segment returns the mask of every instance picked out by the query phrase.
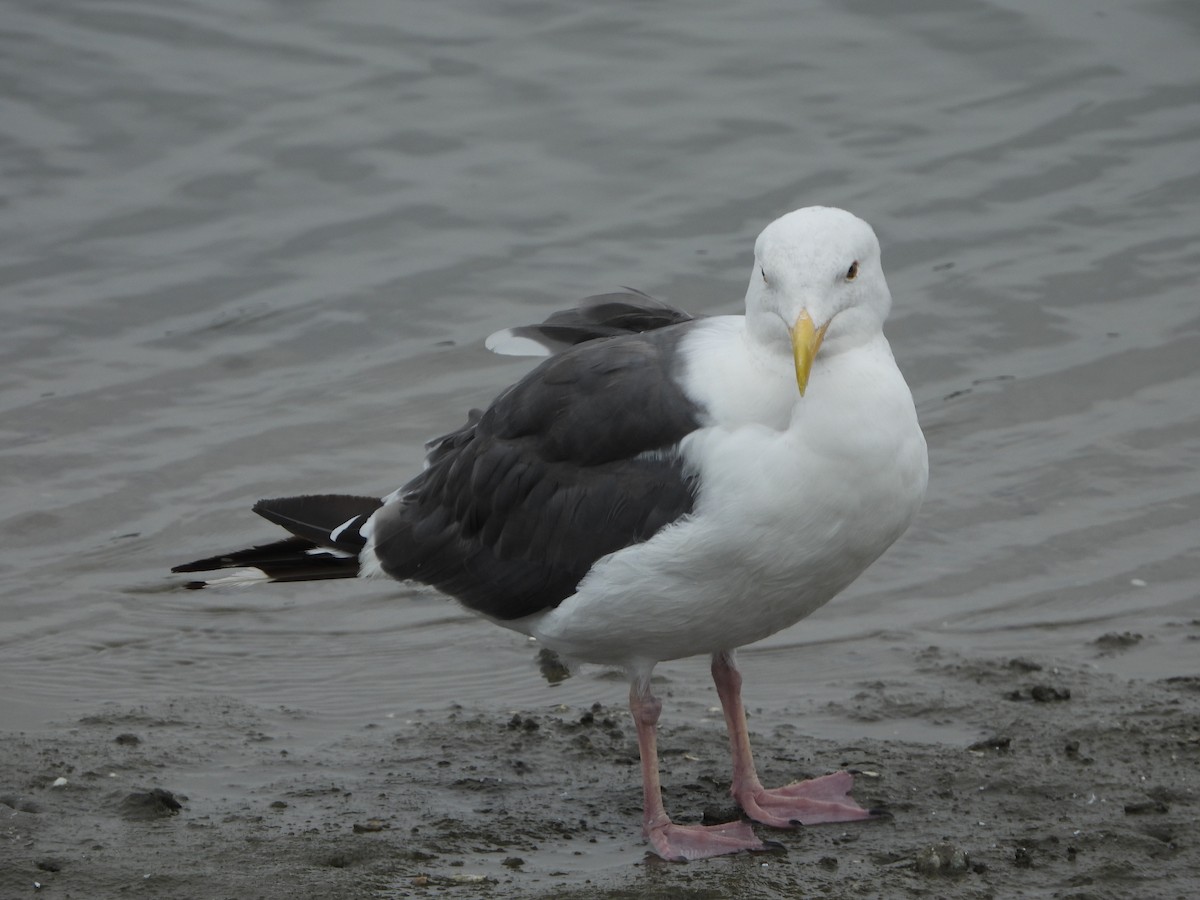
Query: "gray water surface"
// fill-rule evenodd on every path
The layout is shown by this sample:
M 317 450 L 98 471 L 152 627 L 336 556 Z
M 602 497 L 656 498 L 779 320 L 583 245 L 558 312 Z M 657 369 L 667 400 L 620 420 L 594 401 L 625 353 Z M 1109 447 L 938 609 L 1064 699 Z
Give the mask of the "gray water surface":
M 1142 678 L 1196 672 L 1197 646 L 1182 625 L 1200 615 L 1200 301 L 1200 8 L 1194 2 L 747 2 L 653 4 L 8 0 L 0 28 L 0 476 L 0 724 L 15 729 L 75 715 L 98 704 L 207 693 L 308 710 L 321 729 L 455 702 L 516 708 L 622 699 L 623 686 L 592 670 L 551 688 L 538 676 L 531 645 L 421 588 L 339 582 L 188 593 L 165 575 L 171 564 L 272 536 L 248 507 L 257 498 L 309 492 L 386 493 L 419 468 L 424 440 L 451 428 L 530 366 L 485 352 L 483 336 L 625 283 L 702 314 L 739 310 L 755 234 L 777 214 L 813 202 L 847 207 L 876 225 L 896 305 L 888 333 L 918 402 L 931 451 L 930 497 L 911 532 L 851 589 L 812 618 L 742 653 L 752 707 L 811 701 L 848 693 L 858 680 L 911 676 L 908 650 L 930 644 L 1080 664 Z M 704 690 L 705 659 L 661 666 L 678 690 Z M 1128 653 L 1104 656 L 1093 642 L 1112 630 L 1145 636 Z

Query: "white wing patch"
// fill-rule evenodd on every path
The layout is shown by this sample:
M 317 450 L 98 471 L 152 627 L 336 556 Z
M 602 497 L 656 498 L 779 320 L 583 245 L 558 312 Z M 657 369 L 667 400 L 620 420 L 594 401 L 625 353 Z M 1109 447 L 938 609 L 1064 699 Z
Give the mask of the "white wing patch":
M 355 515 L 331 531 L 329 537 L 330 541 L 336 543 L 342 533 L 361 517 L 361 515 Z M 342 554 L 343 557 L 350 555 L 348 554 Z M 308 551 L 310 554 L 314 551 Z
M 254 567 L 244 567 L 227 570 L 221 577 L 203 580 L 203 584 L 207 587 L 220 587 L 224 586 L 237 587 L 245 587 L 270 581 L 270 577 L 261 569 Z
M 307 556 L 320 556 L 345 559 L 354 558 L 355 554 L 336 549 L 319 547 L 309 549 L 304 551 Z
M 544 357 L 552 355 L 554 351 L 540 342 L 525 336 L 515 334 L 513 329 L 503 329 L 488 336 L 485 341 L 485 347 L 492 352 L 502 355 L 517 356 L 540 356 Z

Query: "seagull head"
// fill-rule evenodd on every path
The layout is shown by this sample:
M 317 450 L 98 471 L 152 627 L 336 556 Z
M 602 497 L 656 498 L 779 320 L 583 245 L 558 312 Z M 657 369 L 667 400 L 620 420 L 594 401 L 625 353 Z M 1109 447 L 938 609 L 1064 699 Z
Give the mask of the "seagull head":
M 858 345 L 879 333 L 892 301 L 881 267 L 879 243 L 870 225 L 847 211 L 826 207 L 805 207 L 778 218 L 763 230 L 755 243 L 755 261 L 746 295 L 746 318 L 749 335 L 772 352 L 791 355 L 800 394 L 806 393 L 811 368 L 818 352 L 835 353 Z

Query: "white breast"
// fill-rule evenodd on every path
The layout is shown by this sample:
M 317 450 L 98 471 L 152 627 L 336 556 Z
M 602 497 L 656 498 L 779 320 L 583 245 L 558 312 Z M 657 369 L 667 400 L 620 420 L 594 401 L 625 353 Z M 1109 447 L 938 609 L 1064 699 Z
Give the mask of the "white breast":
M 765 637 L 812 613 L 850 583 L 907 529 L 923 498 L 927 479 L 926 449 L 908 389 L 893 360 L 882 334 L 876 341 L 817 362 L 806 397 L 799 398 L 791 372 L 744 372 L 735 352 L 725 356 L 726 377 L 709 381 L 718 395 L 702 399 L 718 421 L 686 438 L 682 450 L 701 478 L 695 514 L 643 542 L 600 560 L 573 595 L 554 610 L 514 625 L 568 655 L 588 661 L 628 665 L 730 649 Z M 729 398 L 746 395 L 742 379 L 752 377 L 761 393 L 738 405 Z

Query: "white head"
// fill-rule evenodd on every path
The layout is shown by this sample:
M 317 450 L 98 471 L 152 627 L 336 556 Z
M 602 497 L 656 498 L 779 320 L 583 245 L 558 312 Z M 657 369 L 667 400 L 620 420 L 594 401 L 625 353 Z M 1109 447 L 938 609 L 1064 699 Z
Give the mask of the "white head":
M 891 307 L 891 297 L 881 268 L 879 243 L 869 224 L 844 210 L 826 207 L 806 207 L 780 217 L 763 230 L 755 243 L 755 262 L 746 295 L 746 326 L 752 338 L 772 350 L 794 356 L 798 386 L 803 395 L 812 361 L 824 341 L 827 353 L 854 346 L 878 334 Z

